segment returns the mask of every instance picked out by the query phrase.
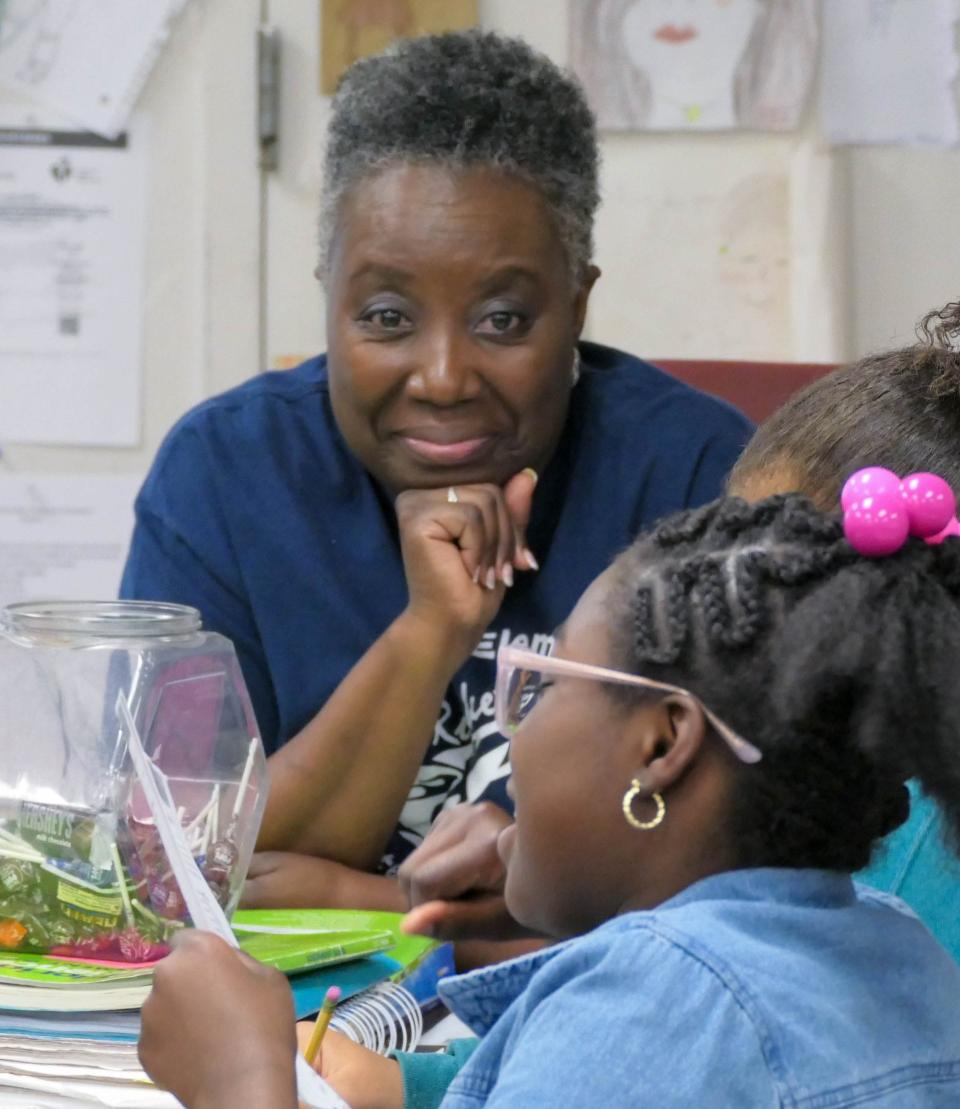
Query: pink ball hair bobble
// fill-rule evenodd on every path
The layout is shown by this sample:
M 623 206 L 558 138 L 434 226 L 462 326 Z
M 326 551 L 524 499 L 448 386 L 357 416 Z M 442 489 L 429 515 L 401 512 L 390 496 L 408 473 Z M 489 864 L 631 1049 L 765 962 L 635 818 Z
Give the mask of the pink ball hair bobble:
M 954 516 L 944 529 L 935 535 L 925 538 L 925 542 L 930 545 L 936 545 L 942 542 L 947 538 L 951 536 L 956 536 L 960 537 L 960 522 Z
M 956 498 L 948 483 L 938 475 L 927 473 L 912 474 L 902 481 L 890 471 L 880 467 L 869 467 L 856 472 L 845 483 L 841 496 L 841 503 L 844 514 L 844 534 L 853 548 L 866 557 L 882 557 L 894 553 L 904 545 L 909 535 L 924 538 L 928 544 L 937 544 L 950 535 L 960 536 L 960 524 L 956 517 Z
M 875 493 L 866 493 L 856 500 L 852 501 L 844 511 L 843 528 L 847 540 L 858 553 L 867 557 L 883 557 L 894 553 L 905 544 L 910 528 L 907 508 L 898 489 L 885 488 Z
M 906 505 L 910 526 L 910 534 L 922 538 L 929 539 L 942 533 L 955 518 L 957 504 L 955 495 L 946 481 L 937 475 L 930 473 L 915 473 L 904 478 L 901 484 L 902 494 Z
M 841 507 L 845 511 L 856 502 L 869 495 L 891 493 L 900 494 L 900 477 L 888 469 L 880 467 L 867 467 L 854 472 L 844 484 L 841 494 Z

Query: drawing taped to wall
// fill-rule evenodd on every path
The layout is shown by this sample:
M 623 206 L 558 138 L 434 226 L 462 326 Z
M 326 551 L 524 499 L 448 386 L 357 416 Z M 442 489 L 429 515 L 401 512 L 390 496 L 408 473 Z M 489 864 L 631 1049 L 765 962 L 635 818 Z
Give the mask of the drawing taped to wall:
M 719 310 L 727 317 L 738 319 L 758 350 L 775 350 L 778 342 L 790 334 L 789 305 L 790 301 L 789 184 L 786 175 L 761 171 L 737 181 L 722 198 L 718 207 L 715 285 Z
M 74 15 L 76 4 L 74 0 L 56 5 L 47 0 L 41 0 L 30 5 L 11 4 L 6 0 L 0 0 L 0 52 L 13 48 L 19 38 L 28 39 L 16 76 L 28 86 L 44 80 L 54 65 L 62 44 L 62 30 Z
M 847 0 L 843 3 L 824 6 L 821 96 L 821 126 L 828 140 L 837 143 L 898 143 L 916 145 L 955 146 L 960 140 L 960 122 L 955 84 L 960 65 L 955 32 L 960 10 L 956 0 Z
M 321 61 L 320 92 L 325 95 L 332 95 L 342 74 L 357 59 L 383 51 L 394 39 L 423 34 L 467 29 L 477 24 L 477 0 L 324 0 L 321 7 Z
M 781 143 L 738 142 L 734 158 L 725 143 L 703 142 L 685 144 L 683 174 L 677 174 L 675 143 L 649 143 L 638 171 L 635 144 L 609 143 L 605 160 L 605 203 L 598 216 L 595 258 L 602 271 L 601 292 L 591 303 L 588 337 L 656 358 L 732 358 L 774 361 L 794 358 L 795 246 L 792 232 L 796 199 L 791 187 L 791 152 Z M 621 295 L 609 296 L 611 286 Z
M 719 130 L 726 129 L 789 130 L 798 127 L 814 75 L 818 43 L 818 0 L 655 0 L 571 0 L 570 13 L 571 64 L 585 84 L 601 128 L 609 130 Z

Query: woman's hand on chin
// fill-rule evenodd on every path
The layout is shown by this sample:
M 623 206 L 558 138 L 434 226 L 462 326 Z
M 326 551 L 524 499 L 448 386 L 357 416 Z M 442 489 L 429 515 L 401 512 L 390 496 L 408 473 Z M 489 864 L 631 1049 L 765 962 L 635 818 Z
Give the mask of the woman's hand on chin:
M 442 635 L 453 649 L 468 655 L 496 614 L 516 572 L 536 570 L 536 562 L 526 547 L 526 531 L 537 476 L 529 468 L 517 474 L 502 488 L 495 485 L 461 485 L 440 489 L 409 490 L 399 495 L 396 505 L 409 599 L 406 616 L 423 621 L 433 634 Z

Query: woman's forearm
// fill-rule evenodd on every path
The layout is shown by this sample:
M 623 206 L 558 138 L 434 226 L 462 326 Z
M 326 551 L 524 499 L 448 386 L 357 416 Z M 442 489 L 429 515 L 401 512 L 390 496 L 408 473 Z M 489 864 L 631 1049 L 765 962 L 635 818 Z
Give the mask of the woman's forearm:
M 461 643 L 452 642 L 420 616 L 402 614 L 360 659 L 315 718 L 269 760 L 270 791 L 258 845 L 260 850 L 285 850 L 320 855 L 364 870 L 374 866 L 379 860 L 432 739 L 443 695 L 451 678 L 470 650 Z

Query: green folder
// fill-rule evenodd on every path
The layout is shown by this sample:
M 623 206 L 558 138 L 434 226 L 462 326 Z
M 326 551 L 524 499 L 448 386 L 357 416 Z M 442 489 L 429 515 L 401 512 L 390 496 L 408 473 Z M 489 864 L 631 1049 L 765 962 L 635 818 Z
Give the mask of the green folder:
M 315 928 L 314 938 L 348 935 L 388 938 L 385 946 L 372 949 L 346 964 L 349 954 L 336 961 L 344 965 L 333 966 L 334 959 L 295 968 L 280 966 L 289 974 L 298 1019 L 316 1012 L 328 987 L 334 985 L 340 987 L 344 999 L 388 979 L 409 985 L 418 1002 L 422 1004 L 435 996 L 437 978 L 453 972 L 452 948 L 425 937 L 405 934 L 399 929 L 404 914 L 381 911 L 327 909 L 249 910 L 235 913 L 232 921 L 242 947 L 258 958 L 276 965 L 267 946 L 255 953 L 249 944 L 253 936 L 261 937 L 268 934 L 243 932 L 245 927 L 310 930 Z
M 397 961 L 405 973 L 412 970 L 428 952 L 437 946 L 436 941 L 425 937 L 405 934 L 399 929 L 404 914 L 394 912 L 339 909 L 273 909 L 267 910 L 239 910 L 233 915 L 232 922 L 242 947 L 255 957 L 290 973 L 331 962 L 387 950 L 391 958 Z M 325 936 L 332 947 L 336 945 L 338 935 L 355 937 L 348 954 L 339 958 L 304 963 L 299 967 L 281 966 L 270 957 L 271 943 L 266 943 L 254 949 L 253 936 L 271 934 L 244 931 L 251 926 L 261 929 L 277 929 L 277 934 L 271 938 L 309 940 L 308 934 L 296 935 L 297 931 L 311 934 L 319 941 Z M 370 944 L 364 951 L 359 948 L 364 941 Z M 284 934 L 281 929 L 288 929 L 292 934 Z
M 313 909 L 288 910 L 239 910 L 234 913 L 231 923 L 242 949 L 255 958 L 288 974 L 293 974 L 331 964 L 344 962 L 393 948 L 397 940 L 392 921 L 358 920 L 357 917 L 396 916 L 400 914 L 357 914 L 349 911 Z

